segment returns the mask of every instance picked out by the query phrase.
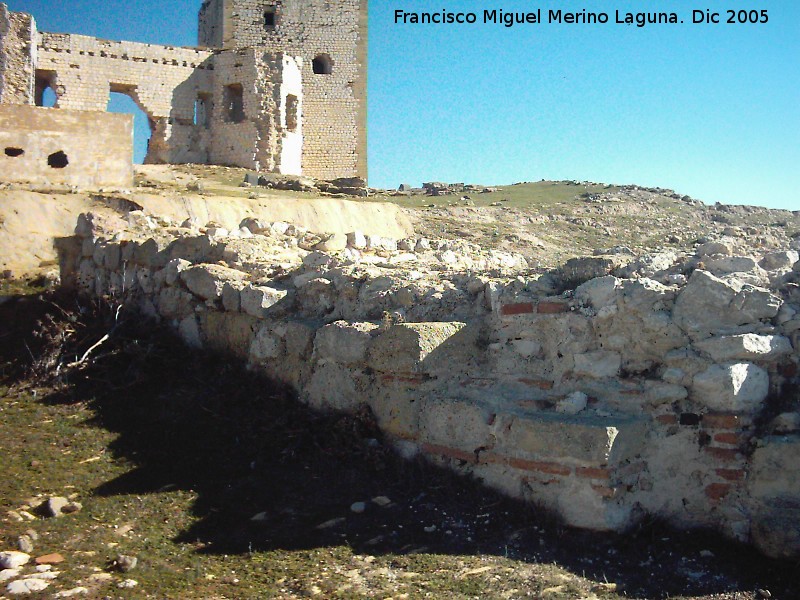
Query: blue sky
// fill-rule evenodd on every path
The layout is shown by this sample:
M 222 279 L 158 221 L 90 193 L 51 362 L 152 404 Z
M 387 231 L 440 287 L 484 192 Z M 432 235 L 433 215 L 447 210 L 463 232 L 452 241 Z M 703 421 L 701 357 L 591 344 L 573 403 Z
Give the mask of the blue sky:
M 435 180 L 498 184 L 545 179 L 574 179 L 668 187 L 708 202 L 748 203 L 800 210 L 800 4 L 794 0 L 766 0 L 734 7 L 767 9 L 768 24 L 691 24 L 692 8 L 707 8 L 726 16 L 729 0 L 707 0 L 701 4 L 680 0 L 575 0 L 531 2 L 384 0 L 370 2 L 369 97 L 369 155 L 370 185 L 384 187 Z M 177 45 L 195 44 L 198 0 L 139 0 L 134 4 L 119 1 L 77 0 L 67 4 L 46 0 L 8 0 L 9 8 L 34 13 L 41 30 L 83 33 L 101 37 Z M 507 26 L 483 23 L 483 9 L 530 12 L 540 6 L 545 21 L 550 10 L 607 12 L 611 21 L 606 25 L 545 23 Z M 393 22 L 395 10 L 475 12 L 479 21 L 474 25 L 404 25 Z M 614 23 L 616 12 L 675 11 L 684 24 L 633 26 Z

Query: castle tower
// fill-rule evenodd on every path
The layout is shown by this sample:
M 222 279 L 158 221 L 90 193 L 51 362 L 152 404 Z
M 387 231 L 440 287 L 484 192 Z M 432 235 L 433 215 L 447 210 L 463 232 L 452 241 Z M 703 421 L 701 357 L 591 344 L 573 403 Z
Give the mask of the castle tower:
M 303 119 L 303 172 L 311 176 L 324 179 L 349 175 L 367 178 L 367 108 L 366 95 L 367 73 L 367 0 L 206 0 L 200 9 L 198 42 L 201 46 L 231 50 L 255 48 L 302 57 Z

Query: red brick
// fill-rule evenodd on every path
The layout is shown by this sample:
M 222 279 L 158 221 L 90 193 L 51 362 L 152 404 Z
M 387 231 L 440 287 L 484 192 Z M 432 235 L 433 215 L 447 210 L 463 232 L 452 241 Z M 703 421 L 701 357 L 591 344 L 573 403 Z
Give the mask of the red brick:
M 741 456 L 738 450 L 730 448 L 706 447 L 704 450 L 718 460 L 725 462 L 733 462 L 741 459 Z
M 725 469 L 721 468 L 715 470 L 716 474 L 720 477 L 728 481 L 741 481 L 745 479 L 746 472 L 741 469 Z
M 576 475 L 580 477 L 595 479 L 609 479 L 609 473 L 607 469 L 603 468 L 582 467 L 578 467 L 576 470 Z
M 467 452 L 462 450 L 439 445 L 424 443 L 422 446 L 424 452 L 429 454 L 438 455 L 470 463 L 475 463 L 477 462 L 475 454 L 471 452 Z
M 706 496 L 713 501 L 717 501 L 723 498 L 730 492 L 731 488 L 731 484 L 723 483 L 714 483 L 706 486 L 705 491 Z
M 540 314 L 552 314 L 565 313 L 569 311 L 569 306 L 565 303 L 559 302 L 555 302 L 541 301 L 537 306 L 537 312 Z
M 501 306 L 501 315 L 508 316 L 512 315 L 527 314 L 534 312 L 534 308 L 533 304 L 529 302 L 523 303 L 505 304 Z
M 605 498 L 613 498 L 616 494 L 616 489 L 607 486 L 597 485 L 592 485 L 592 489 L 601 496 Z
M 555 475 L 569 475 L 571 472 L 571 468 L 558 463 L 534 461 L 516 458 L 508 458 L 508 463 L 511 467 L 523 470 L 534 471 L 538 471 Z
M 728 432 L 721 432 L 723 433 L 718 433 L 713 436 L 713 440 L 720 443 L 724 444 L 733 445 L 737 445 L 741 443 L 741 437 L 738 433 Z
M 709 413 L 703 416 L 702 423 L 704 427 L 715 429 L 736 429 L 744 425 L 743 418 L 739 415 L 728 413 Z
M 677 415 L 666 414 L 664 415 L 660 415 L 656 417 L 656 421 L 664 425 L 676 425 L 678 422 Z
M 798 365 L 795 363 L 785 363 L 787 364 L 780 365 L 778 370 L 782 376 L 787 377 L 794 377 L 798 375 Z
M 536 379 L 524 378 L 519 378 L 518 381 L 524 384 L 535 387 L 545 390 L 549 390 L 553 389 L 554 385 L 554 381 Z

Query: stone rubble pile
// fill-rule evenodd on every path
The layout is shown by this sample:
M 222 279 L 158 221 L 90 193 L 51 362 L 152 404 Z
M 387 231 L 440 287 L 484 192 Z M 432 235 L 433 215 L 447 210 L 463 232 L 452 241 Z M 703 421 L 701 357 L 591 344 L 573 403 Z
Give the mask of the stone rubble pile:
M 188 344 L 238 356 L 253 368 L 295 386 L 301 399 L 316 409 L 352 411 L 367 403 L 396 449 L 407 457 L 420 454 L 481 479 L 488 485 L 555 511 L 567 524 L 595 529 L 623 530 L 649 514 L 684 527 L 714 527 L 734 539 L 751 541 L 770 556 L 800 557 L 800 400 L 798 393 L 800 321 L 800 256 L 790 249 L 753 256 L 741 252 L 741 244 L 725 237 L 699 245 L 692 256 L 669 251 L 637 257 L 619 248 L 570 260 L 557 269 L 538 273 L 521 255 L 482 248 L 459 240 L 387 239 L 360 233 L 321 235 L 291 224 L 244 219 L 238 231 L 228 232 L 212 223 L 202 227 L 132 212 L 124 229 L 86 214 L 79 219 L 74 255 L 64 260 L 64 282 L 71 276 L 83 291 L 136 306 L 145 314 L 171 323 Z

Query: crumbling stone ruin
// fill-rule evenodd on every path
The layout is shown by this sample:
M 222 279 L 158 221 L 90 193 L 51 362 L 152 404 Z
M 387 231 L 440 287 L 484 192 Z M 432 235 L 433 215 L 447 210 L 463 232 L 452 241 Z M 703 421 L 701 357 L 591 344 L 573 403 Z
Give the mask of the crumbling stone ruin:
M 54 90 L 57 108 L 69 111 L 106 111 L 110 91 L 129 95 L 148 116 L 151 134 L 146 163 L 202 163 L 244 167 L 259 171 L 310 176 L 321 179 L 366 176 L 366 90 L 367 0 L 206 0 L 199 11 L 199 48 L 180 48 L 132 42 L 107 41 L 81 35 L 40 32 L 32 15 L 12 12 L 0 3 L 0 113 L 9 105 L 42 106 L 46 89 Z M 74 160 L 75 168 L 61 172 L 62 179 L 81 166 Z M 85 121 L 90 131 L 99 131 L 100 125 L 91 128 L 88 117 Z
M 354 411 L 367 404 L 389 440 L 405 457 L 420 454 L 514 496 L 554 511 L 569 525 L 600 530 L 625 530 L 649 515 L 682 527 L 713 527 L 733 539 L 752 542 L 771 557 L 800 557 L 800 405 L 797 387 L 800 333 L 800 266 L 797 249 L 767 249 L 754 256 L 737 240 L 725 237 L 697 246 L 693 255 L 671 252 L 636 257 L 620 253 L 573 259 L 554 271 L 536 273 L 521 255 L 482 248 L 466 242 L 410 238 L 397 240 L 361 234 L 322 236 L 285 222 L 265 223 L 249 217 L 233 233 L 213 224 L 175 223 L 136 211 L 129 213 L 127 229 L 111 228 L 89 213 L 79 218 L 73 252 L 63 257 L 63 277 L 87 293 L 135 306 L 149 317 L 171 323 L 188 344 L 232 354 L 263 373 L 293 385 L 303 402 L 322 410 Z

